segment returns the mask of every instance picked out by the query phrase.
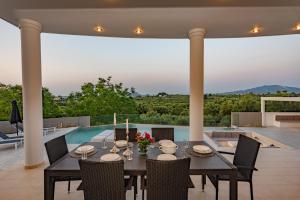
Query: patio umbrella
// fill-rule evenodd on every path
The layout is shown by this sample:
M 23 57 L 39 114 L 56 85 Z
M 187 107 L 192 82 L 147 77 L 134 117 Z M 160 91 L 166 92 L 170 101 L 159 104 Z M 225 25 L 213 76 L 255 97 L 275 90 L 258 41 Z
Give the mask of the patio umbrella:
M 18 136 L 18 129 L 19 131 L 18 123 L 22 123 L 22 121 L 19 110 L 17 105 L 17 101 L 15 100 L 14 100 L 10 103 L 12 103 L 12 109 L 11 113 L 10 122 L 12 124 L 16 124 L 17 134 Z

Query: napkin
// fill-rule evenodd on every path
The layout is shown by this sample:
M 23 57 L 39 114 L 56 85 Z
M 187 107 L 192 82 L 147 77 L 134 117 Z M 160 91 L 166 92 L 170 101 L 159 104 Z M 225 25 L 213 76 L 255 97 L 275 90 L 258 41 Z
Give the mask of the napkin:
M 212 151 L 208 146 L 204 145 L 197 145 L 193 146 L 193 151 L 194 151 L 198 153 L 207 154 L 212 152 Z
M 116 141 L 116 146 L 119 147 L 123 147 L 127 145 L 127 141 L 125 140 L 120 140 Z
M 91 145 L 85 145 L 78 147 L 75 151 L 75 153 L 80 154 L 84 153 L 82 152 L 90 153 L 94 151 L 95 149 L 95 147 Z

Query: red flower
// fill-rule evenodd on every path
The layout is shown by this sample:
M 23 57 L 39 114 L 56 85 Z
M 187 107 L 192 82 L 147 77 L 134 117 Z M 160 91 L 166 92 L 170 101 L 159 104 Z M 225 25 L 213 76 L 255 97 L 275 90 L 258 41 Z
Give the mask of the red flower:
M 152 138 L 151 137 L 149 133 L 145 132 L 145 137 L 148 139 Z

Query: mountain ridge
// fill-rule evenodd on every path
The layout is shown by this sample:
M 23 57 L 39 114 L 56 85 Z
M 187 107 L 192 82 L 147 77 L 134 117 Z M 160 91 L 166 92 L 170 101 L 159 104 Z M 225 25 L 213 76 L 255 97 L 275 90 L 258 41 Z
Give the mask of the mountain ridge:
M 229 92 L 221 93 L 224 94 L 247 94 L 251 93 L 256 94 L 265 94 L 269 93 L 273 94 L 278 92 L 276 91 L 286 91 L 290 93 L 294 92 L 295 93 L 300 94 L 300 88 L 298 87 L 294 87 L 278 85 L 262 85 L 264 86 L 260 86 L 246 89 L 242 90 L 237 90 Z

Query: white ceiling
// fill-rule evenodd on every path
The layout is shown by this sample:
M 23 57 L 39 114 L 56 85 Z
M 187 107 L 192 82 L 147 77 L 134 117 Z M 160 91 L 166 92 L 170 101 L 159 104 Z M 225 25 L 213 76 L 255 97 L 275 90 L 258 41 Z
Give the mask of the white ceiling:
M 71 8 L 67 6 L 70 0 L 60 0 L 67 3 L 60 6 L 68 8 L 57 8 L 53 9 L 54 5 L 36 4 L 23 5 L 25 1 L 32 3 L 33 1 L 23 0 L 19 7 L 15 5 L 8 5 L 4 10 L 3 6 L 0 11 L 2 18 L 18 26 L 18 20 L 22 18 L 27 18 L 35 20 L 42 24 L 44 33 L 54 33 L 84 35 L 94 35 L 116 37 L 134 37 L 157 38 L 186 38 L 189 30 L 196 27 L 205 28 L 207 32 L 206 38 L 248 37 L 253 35 L 248 33 L 253 25 L 258 24 L 263 28 L 262 32 L 256 36 L 260 36 L 290 34 L 300 33 L 291 29 L 300 21 L 300 1 L 283 1 L 273 0 L 273 6 L 267 6 L 265 4 L 255 7 L 250 3 L 267 2 L 271 2 L 265 0 L 257 1 L 242 0 L 242 1 L 230 0 L 227 2 L 238 2 L 243 4 L 235 4 L 231 6 L 218 5 L 214 4 L 207 6 L 208 2 L 224 2 L 224 0 L 199 1 L 207 4 L 192 7 L 180 6 L 174 6 L 166 7 L 170 1 L 160 0 L 164 3 L 160 8 L 157 0 L 153 0 L 156 6 L 140 6 L 134 7 L 132 3 L 138 0 L 124 0 L 124 2 L 132 2 L 122 6 L 121 0 L 101 0 L 105 8 L 85 8 L 86 6 L 82 6 L 83 8 L 76 4 Z M 133 30 L 138 24 L 145 29 L 145 33 L 140 36 L 133 35 Z M 96 24 L 101 24 L 106 30 L 102 33 L 96 33 L 93 29 Z M 114 6 L 104 3 L 103 2 L 117 2 Z M 290 2 L 281 6 L 280 2 Z M 196 3 L 192 0 L 188 0 L 189 3 Z M 86 0 L 86 2 L 94 2 L 94 0 Z M 142 2 L 148 2 L 150 1 L 140 0 Z M 183 1 L 173 1 L 178 3 Z M 77 0 L 72 1 L 77 2 Z

